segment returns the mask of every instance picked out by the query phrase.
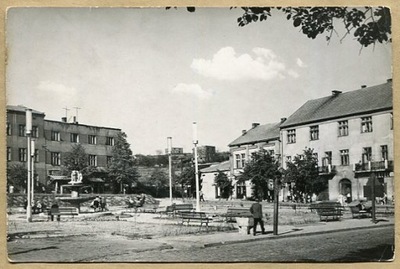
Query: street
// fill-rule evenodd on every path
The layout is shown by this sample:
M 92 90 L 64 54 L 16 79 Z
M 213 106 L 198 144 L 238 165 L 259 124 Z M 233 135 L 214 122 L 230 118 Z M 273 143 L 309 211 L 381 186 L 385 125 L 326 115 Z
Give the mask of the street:
M 153 262 L 237 262 L 241 261 L 268 262 L 315 262 L 376 261 L 383 261 L 392 259 L 394 248 L 394 227 L 380 227 L 371 229 L 353 230 L 316 235 L 282 238 L 273 238 L 247 243 L 242 243 L 202 248 L 195 245 L 182 242 L 182 246 L 178 248 L 166 244 L 153 250 L 142 251 L 141 246 L 148 244 L 152 240 L 141 240 L 139 245 L 136 240 L 116 236 L 77 236 L 62 238 L 20 239 L 8 243 L 9 255 L 10 259 L 19 261 L 80 262 L 90 262 L 94 261 L 103 262 L 133 262 L 137 261 L 144 262 L 148 261 Z

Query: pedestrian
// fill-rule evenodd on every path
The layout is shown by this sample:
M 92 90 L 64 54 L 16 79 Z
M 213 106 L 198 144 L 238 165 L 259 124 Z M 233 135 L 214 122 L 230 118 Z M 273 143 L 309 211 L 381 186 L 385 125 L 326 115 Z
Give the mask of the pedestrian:
M 262 234 L 265 234 L 265 231 L 263 219 L 262 206 L 260 203 L 261 199 L 259 198 L 257 198 L 255 203 L 252 204 L 250 208 L 250 211 L 252 215 L 254 220 L 253 229 L 253 235 L 256 236 L 256 232 L 257 224 L 260 223 L 261 231 L 262 229 Z
M 203 192 L 201 191 L 199 191 L 200 202 L 201 201 L 205 201 Z

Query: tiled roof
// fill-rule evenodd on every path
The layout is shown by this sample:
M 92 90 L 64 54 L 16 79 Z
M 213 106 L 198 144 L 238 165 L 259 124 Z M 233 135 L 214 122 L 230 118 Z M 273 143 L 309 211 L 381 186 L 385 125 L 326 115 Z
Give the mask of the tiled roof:
M 227 161 L 212 165 L 211 166 L 200 170 L 201 173 L 206 173 L 222 171 L 229 171 L 230 169 L 230 161 Z
M 388 81 L 387 83 L 379 85 L 364 88 L 357 90 L 342 93 L 308 101 L 289 117 L 280 127 L 283 128 L 331 119 L 379 111 L 389 110 L 393 108 L 392 86 L 392 82 Z
M 22 112 L 26 113 L 25 112 L 28 107 L 27 107 L 20 105 L 14 106 L 16 105 L 7 105 L 7 110 L 14 111 Z M 37 114 L 45 115 L 44 114 L 44 112 L 42 112 L 35 110 L 32 109 L 32 113 Z
M 272 123 L 263 125 L 259 125 L 247 131 L 246 133 L 239 137 L 229 144 L 229 146 L 233 146 L 246 144 L 253 143 L 270 140 L 279 138 L 279 128 L 281 123 L 279 122 L 277 123 Z

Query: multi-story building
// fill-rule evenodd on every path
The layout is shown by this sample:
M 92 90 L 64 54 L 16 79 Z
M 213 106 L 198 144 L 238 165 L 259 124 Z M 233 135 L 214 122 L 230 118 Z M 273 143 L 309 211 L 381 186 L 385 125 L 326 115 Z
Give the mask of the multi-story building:
M 209 163 L 214 161 L 216 154 L 216 150 L 215 146 L 211 146 L 203 145 L 205 146 L 200 146 L 197 148 L 198 160 L 199 163 Z
M 111 160 L 113 146 L 117 135 L 122 129 L 86 125 L 80 124 L 75 120 L 71 123 L 67 122 L 66 118 L 62 118 L 62 121 L 45 120 L 45 113 L 34 110 L 32 112 L 32 138 L 35 142 L 34 163 L 34 173 L 35 183 L 47 185 L 49 180 L 56 181 L 69 181 L 69 178 L 61 177 L 61 166 L 63 162 L 63 157 L 65 153 L 71 151 L 71 146 L 78 143 L 82 144 L 88 156 L 88 165 L 101 168 L 106 166 Z M 25 163 L 27 160 L 27 140 L 25 131 L 26 117 L 26 107 L 20 106 L 7 106 L 7 160 L 10 164 L 15 163 Z
M 230 174 L 232 177 L 232 181 L 234 185 L 234 198 L 251 197 L 251 183 L 248 181 L 240 181 L 239 178 L 247 161 L 249 161 L 252 153 L 263 149 L 278 157 L 281 155 L 280 142 L 280 137 L 279 126 L 287 119 L 283 118 L 280 122 L 262 125 L 253 122 L 251 130 L 242 130 L 242 135 L 229 144 L 230 150 Z
M 229 160 L 224 162 L 218 163 L 202 169 L 200 170 L 201 176 L 201 190 L 203 193 L 205 201 L 206 200 L 212 200 L 217 199 L 221 197 L 221 189 L 216 186 L 215 181 L 215 177 L 219 174 L 217 173 L 221 172 L 227 175 L 228 179 L 232 178 L 231 177 L 230 170 L 230 164 Z
M 289 117 L 281 126 L 283 160 L 290 161 L 294 156 L 303 152 L 305 148 L 312 148 L 318 159 L 318 164 L 320 168 L 320 175 L 328 177 L 329 182 L 329 199 L 334 200 L 344 196 L 350 200 L 371 198 L 371 175 L 376 174 L 376 196 L 381 197 L 385 195 L 390 199 L 394 193 L 393 180 L 393 121 L 392 82 L 390 78 L 385 84 L 369 87 L 363 86 L 357 90 L 346 92 L 332 91 L 332 95 L 308 101 Z

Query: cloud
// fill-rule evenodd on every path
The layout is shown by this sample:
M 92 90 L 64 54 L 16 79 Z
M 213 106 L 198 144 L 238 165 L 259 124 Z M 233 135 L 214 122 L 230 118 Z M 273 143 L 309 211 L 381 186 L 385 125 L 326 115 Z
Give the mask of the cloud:
M 192 61 L 191 68 L 199 74 L 206 77 L 209 77 L 221 80 L 232 80 L 236 81 L 241 80 L 255 79 L 260 80 L 266 80 L 281 79 L 285 77 L 285 64 L 277 57 L 273 51 L 265 48 L 254 48 L 252 51 L 254 56 L 247 54 L 237 55 L 233 47 L 224 47 L 219 50 L 210 60 L 206 59 L 195 59 Z
M 200 85 L 196 84 L 188 84 L 180 83 L 172 89 L 172 92 L 178 93 L 191 94 L 195 95 L 196 96 L 201 99 L 207 99 L 213 96 L 212 90 L 206 90 L 202 89 Z
M 297 58 L 296 63 L 299 67 L 304 68 L 308 66 L 299 58 Z
M 289 70 L 288 71 L 288 75 L 294 78 L 298 78 L 300 75 L 295 71 L 291 69 Z
M 78 105 L 79 100 L 78 96 L 78 92 L 75 88 L 66 86 L 63 84 L 57 83 L 50 81 L 41 81 L 37 87 L 36 86 L 38 98 L 44 98 L 47 100 L 52 100 L 53 103 L 59 103 L 63 105 Z

